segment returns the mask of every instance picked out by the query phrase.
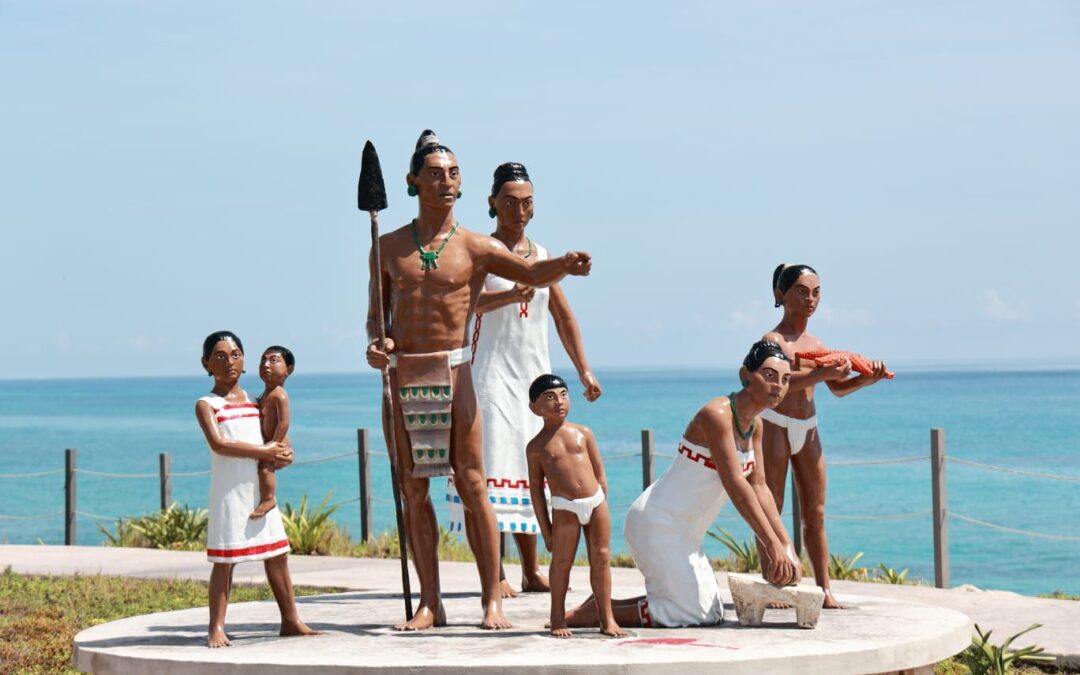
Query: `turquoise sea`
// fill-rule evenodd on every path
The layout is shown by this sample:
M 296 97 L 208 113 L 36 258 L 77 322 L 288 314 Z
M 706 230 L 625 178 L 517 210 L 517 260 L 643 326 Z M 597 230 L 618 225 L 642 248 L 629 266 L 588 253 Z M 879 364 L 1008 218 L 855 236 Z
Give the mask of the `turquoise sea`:
M 820 396 L 819 416 L 828 467 L 828 533 L 833 553 L 864 554 L 859 564 L 873 567 L 881 562 L 933 581 L 929 451 L 930 427 L 945 428 L 948 456 L 1010 469 L 1080 478 L 1080 373 L 1020 372 L 903 373 L 844 399 Z M 63 470 L 65 448 L 77 448 L 79 469 L 116 474 L 149 474 L 141 479 L 79 473 L 77 542 L 95 546 L 103 541 L 97 518 L 144 514 L 158 508 L 158 453 L 169 452 L 174 472 L 198 472 L 208 469 L 208 452 L 194 418 L 194 401 L 210 387 L 207 377 L 80 380 L 0 381 L 0 543 L 63 542 L 64 475 L 6 478 L 2 475 Z M 1075 571 L 1080 561 L 1080 483 L 948 464 L 952 583 L 1030 593 L 1080 592 Z M 571 418 L 594 428 L 606 459 L 614 516 L 613 549 L 624 550 L 620 528 L 627 505 L 641 492 L 640 429 L 654 429 L 657 453 L 670 455 L 688 420 L 704 401 L 735 388 L 733 371 L 599 371 L 605 394 L 591 405 L 575 390 Z M 376 374 L 308 375 L 300 373 L 288 381 L 293 408 L 292 436 L 298 461 L 355 452 L 357 427 L 372 429 L 375 531 L 392 528 L 393 512 L 379 421 L 380 381 Z M 332 490 L 334 502 L 358 497 L 357 462 L 355 456 L 292 467 L 279 474 L 279 501 L 296 502 L 304 494 L 317 501 Z M 196 507 L 206 504 L 208 476 L 174 476 L 173 499 Z M 344 504 L 335 516 L 356 537 L 359 533 L 358 503 Z M 749 532 L 728 505 L 716 524 L 745 539 Z M 434 480 L 431 493 L 441 520 L 446 520 L 445 480 Z M 1009 528 L 1049 535 L 1045 538 L 999 530 L 962 520 L 962 516 Z M 916 457 L 927 459 L 897 464 L 848 465 L 844 462 Z M 257 376 L 248 374 L 246 384 L 255 394 L 262 388 Z M 709 553 L 723 556 L 720 546 L 707 539 Z M 656 459 L 657 477 L 671 459 Z

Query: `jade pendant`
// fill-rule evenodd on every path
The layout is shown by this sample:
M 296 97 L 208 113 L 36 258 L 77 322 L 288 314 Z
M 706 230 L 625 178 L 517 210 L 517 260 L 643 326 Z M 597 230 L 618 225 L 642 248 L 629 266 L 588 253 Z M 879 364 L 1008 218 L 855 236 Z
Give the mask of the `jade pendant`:
M 433 270 L 438 268 L 438 252 L 434 251 L 420 251 L 421 263 L 421 271 L 427 272 L 425 271 Z

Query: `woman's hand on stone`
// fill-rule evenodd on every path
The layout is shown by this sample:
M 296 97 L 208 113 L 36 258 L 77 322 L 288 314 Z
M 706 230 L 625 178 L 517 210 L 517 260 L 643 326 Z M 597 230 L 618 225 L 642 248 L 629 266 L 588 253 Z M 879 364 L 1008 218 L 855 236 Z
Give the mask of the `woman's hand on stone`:
M 766 581 L 778 585 L 790 585 L 798 582 L 801 574 L 787 554 L 783 546 L 779 544 L 768 548 L 768 560 L 764 561 L 766 565 L 763 575 Z
M 395 346 L 394 341 L 390 338 L 386 338 L 381 341 L 382 344 L 380 349 L 380 341 L 376 340 L 369 344 L 366 353 L 366 358 L 369 365 L 374 368 L 379 369 L 383 369 L 389 365 L 389 354 L 393 352 Z

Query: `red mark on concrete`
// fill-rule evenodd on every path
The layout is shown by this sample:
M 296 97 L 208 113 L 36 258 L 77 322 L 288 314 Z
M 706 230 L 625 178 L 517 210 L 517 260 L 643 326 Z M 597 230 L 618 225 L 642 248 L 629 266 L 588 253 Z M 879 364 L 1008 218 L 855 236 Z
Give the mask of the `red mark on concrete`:
M 635 644 L 650 645 L 687 646 L 723 649 L 735 651 L 740 648 L 704 642 L 700 642 L 697 638 L 640 638 L 622 640 L 616 643 L 619 646 Z

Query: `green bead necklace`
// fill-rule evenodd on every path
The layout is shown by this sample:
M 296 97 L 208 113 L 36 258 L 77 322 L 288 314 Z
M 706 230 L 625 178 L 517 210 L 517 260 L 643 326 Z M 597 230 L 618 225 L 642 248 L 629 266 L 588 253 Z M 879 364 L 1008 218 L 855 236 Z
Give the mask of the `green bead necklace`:
M 531 240 L 527 237 L 528 246 L 528 250 L 525 255 L 522 256 L 523 260 L 529 258 L 533 253 L 534 249 Z
M 740 426 L 738 416 L 734 391 L 729 396 L 730 405 L 734 422 L 735 430 L 742 439 L 748 439 L 753 434 L 756 422 L 756 418 L 752 419 L 748 429 L 744 432 Z
M 458 226 L 456 221 L 440 246 L 434 251 L 428 251 L 424 249 L 419 240 L 417 229 L 417 222 L 415 218 L 411 224 L 414 241 L 420 253 L 421 263 L 421 271 L 424 272 L 431 270 L 438 269 L 438 258 L 440 254 L 454 235 Z

